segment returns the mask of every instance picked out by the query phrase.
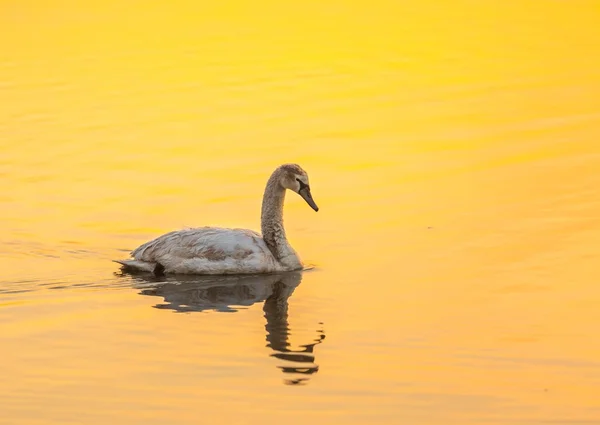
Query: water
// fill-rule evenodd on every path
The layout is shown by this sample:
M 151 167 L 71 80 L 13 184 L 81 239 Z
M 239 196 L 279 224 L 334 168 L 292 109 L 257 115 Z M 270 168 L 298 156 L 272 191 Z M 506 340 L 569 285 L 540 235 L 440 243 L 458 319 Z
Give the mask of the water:
M 161 5 L 138 2 L 90 2 L 80 5 L 54 0 L 47 2 L 7 2 L 0 17 L 4 37 L 0 43 L 0 259 L 0 403 L 2 424 L 194 424 L 198 423 L 467 424 L 600 423 L 599 269 L 597 256 L 600 204 L 600 37 L 596 2 L 519 1 L 494 5 L 484 2 L 306 2 L 295 4 L 236 1 L 221 5 L 184 1 Z M 312 270 L 297 274 L 245 279 L 153 279 L 122 274 L 112 259 L 125 258 L 129 250 L 162 233 L 186 226 L 215 225 L 258 229 L 262 191 L 272 169 L 284 162 L 299 162 L 309 173 L 318 214 L 292 193 L 286 199 L 285 220 L 289 240 Z

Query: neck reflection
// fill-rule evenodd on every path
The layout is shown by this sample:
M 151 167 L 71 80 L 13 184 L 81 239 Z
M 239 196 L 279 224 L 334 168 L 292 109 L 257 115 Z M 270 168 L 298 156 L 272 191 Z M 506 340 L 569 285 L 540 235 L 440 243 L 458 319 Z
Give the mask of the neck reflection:
M 299 346 L 301 350 L 291 350 L 289 341 L 290 329 L 288 321 L 288 300 L 295 288 L 300 282 L 294 285 L 281 280 L 274 284 L 271 295 L 265 301 L 263 309 L 266 322 L 265 328 L 267 344 L 274 352 L 270 356 L 286 361 L 285 365 L 279 367 L 285 374 L 300 375 L 296 377 L 292 376 L 284 381 L 286 384 L 295 385 L 304 383 L 308 376 L 318 372 L 319 368 L 315 363 L 314 347 L 322 342 L 325 337 L 323 330 L 317 330 L 318 337 L 309 344 Z
M 302 272 L 289 272 L 278 274 L 243 276 L 228 276 L 182 277 L 162 279 L 158 280 L 150 276 L 134 276 L 134 280 L 147 286 L 139 294 L 162 297 L 164 302 L 153 307 L 183 313 L 207 311 L 224 312 L 236 312 L 242 307 L 248 307 L 264 301 L 263 310 L 266 321 L 265 325 L 267 346 L 274 352 L 269 355 L 284 362 L 277 366 L 285 375 L 284 383 L 290 385 L 298 385 L 306 383 L 310 376 L 318 372 L 320 367 L 315 363 L 314 348 L 326 338 L 323 329 L 317 329 L 317 335 L 313 340 L 297 349 L 291 349 L 290 338 L 291 332 L 288 319 L 289 315 L 289 299 L 302 279 Z

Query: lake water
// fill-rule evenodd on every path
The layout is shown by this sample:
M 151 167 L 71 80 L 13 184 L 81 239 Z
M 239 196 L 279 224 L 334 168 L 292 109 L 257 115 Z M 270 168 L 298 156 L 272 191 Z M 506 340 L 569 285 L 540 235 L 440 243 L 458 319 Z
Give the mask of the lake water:
M 600 424 L 600 269 L 597 250 L 600 233 L 600 10 L 596 1 L 459 1 L 257 2 L 80 2 L 4 1 L 0 18 L 0 259 L 0 424 L 8 424 L 420 424 Z M 112 259 L 126 258 L 131 249 L 165 232 L 187 226 L 211 225 L 260 229 L 260 202 L 266 179 L 277 165 L 295 161 L 309 172 L 317 214 L 296 194 L 286 196 L 285 221 L 289 240 L 312 270 L 283 276 L 239 279 L 161 279 L 124 275 Z

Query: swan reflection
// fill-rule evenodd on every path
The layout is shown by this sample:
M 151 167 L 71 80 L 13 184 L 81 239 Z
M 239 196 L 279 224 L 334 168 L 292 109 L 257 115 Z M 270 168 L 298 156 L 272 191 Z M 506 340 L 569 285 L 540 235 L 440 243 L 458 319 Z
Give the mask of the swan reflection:
M 286 376 L 284 383 L 292 385 L 303 384 L 311 374 L 318 372 L 319 367 L 315 362 L 314 348 L 326 338 L 323 329 L 317 329 L 315 338 L 297 350 L 291 349 L 289 340 L 290 330 L 288 320 L 288 300 L 302 279 L 302 272 L 289 272 L 280 274 L 241 276 L 209 276 L 197 277 L 181 276 L 159 280 L 155 278 L 133 276 L 136 281 L 144 283 L 140 294 L 163 297 L 164 303 L 153 306 L 156 308 L 173 310 L 177 312 L 199 312 L 204 311 L 235 312 L 241 307 L 247 307 L 259 302 L 264 302 L 263 309 L 266 320 L 266 346 L 274 350 L 269 356 L 285 361 L 282 365 L 277 366 Z

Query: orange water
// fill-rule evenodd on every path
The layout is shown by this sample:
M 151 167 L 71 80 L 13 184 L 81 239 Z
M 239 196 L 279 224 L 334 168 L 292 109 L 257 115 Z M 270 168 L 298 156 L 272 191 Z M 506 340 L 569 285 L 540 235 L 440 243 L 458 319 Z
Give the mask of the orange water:
M 0 16 L 0 252 L 0 424 L 390 424 L 467 424 L 600 423 L 600 298 L 598 248 L 600 232 L 600 10 L 596 1 L 307 1 L 293 4 L 273 1 L 179 2 L 157 5 L 146 2 L 3 1 Z M 292 193 L 285 203 L 286 230 L 293 246 L 314 269 L 303 274 L 293 293 L 277 293 L 275 282 L 165 282 L 122 276 L 111 259 L 127 257 L 127 251 L 162 233 L 185 226 L 216 225 L 259 229 L 260 201 L 265 182 L 274 166 L 295 161 L 307 169 L 320 211 L 316 214 Z

